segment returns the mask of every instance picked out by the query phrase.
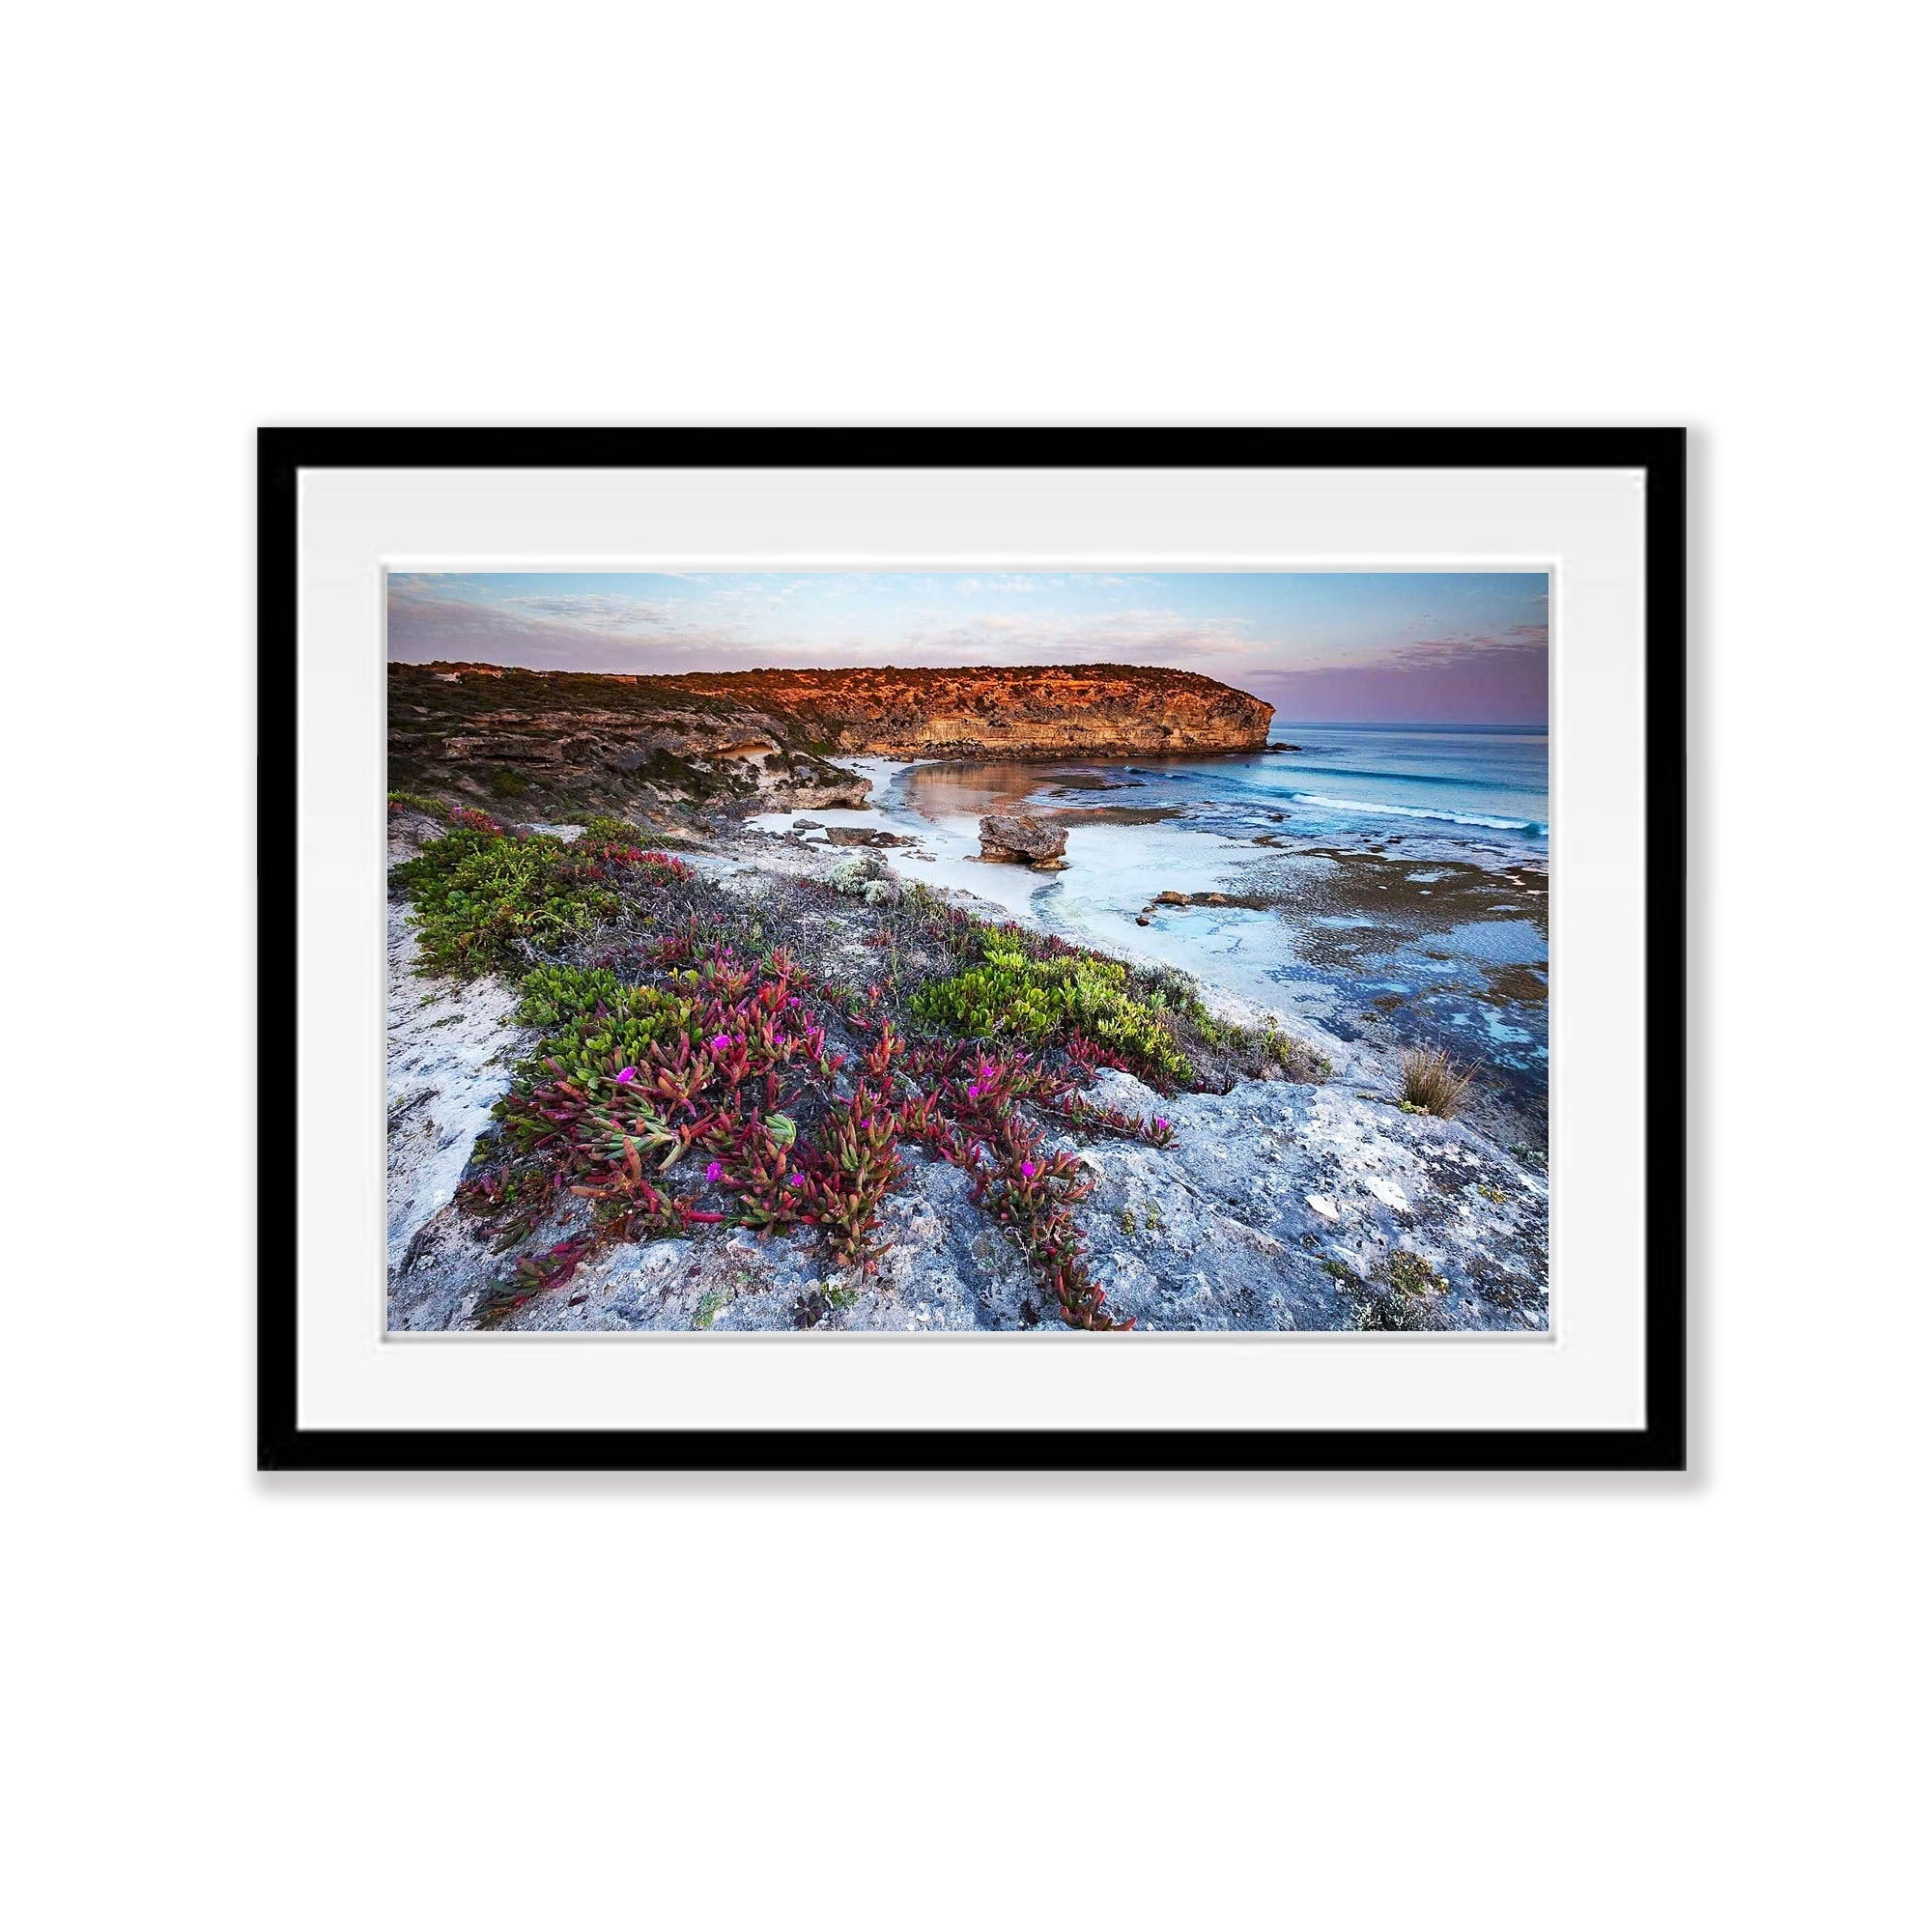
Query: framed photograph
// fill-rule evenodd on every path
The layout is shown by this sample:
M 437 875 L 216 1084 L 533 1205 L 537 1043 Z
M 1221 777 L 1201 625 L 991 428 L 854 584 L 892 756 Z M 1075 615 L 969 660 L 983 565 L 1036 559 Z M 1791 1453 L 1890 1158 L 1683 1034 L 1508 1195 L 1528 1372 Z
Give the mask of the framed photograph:
M 1685 440 L 1681 430 L 274 430 L 259 436 L 261 1034 L 259 1459 L 263 1468 L 1683 1468 L 1686 1455 L 1684 1189 Z

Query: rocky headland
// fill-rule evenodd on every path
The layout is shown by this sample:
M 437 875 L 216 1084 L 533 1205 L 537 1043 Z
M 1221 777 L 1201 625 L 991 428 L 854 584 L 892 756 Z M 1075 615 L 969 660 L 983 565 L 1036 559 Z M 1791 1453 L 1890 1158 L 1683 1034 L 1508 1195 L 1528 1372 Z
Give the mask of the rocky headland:
M 1201 674 L 1151 667 L 1085 665 L 1065 667 L 997 667 L 902 670 L 887 668 L 746 672 L 667 679 L 661 682 L 796 719 L 835 752 L 895 758 L 1041 758 L 1173 754 L 1257 750 L 1264 743 L 1274 708 L 1264 700 Z
M 1264 743 L 1273 709 L 1265 701 L 1199 674 L 1157 668 L 1103 665 L 906 670 L 867 668 L 649 676 L 552 672 L 472 664 L 390 665 L 388 679 L 390 783 L 393 788 L 543 817 L 613 810 L 703 805 L 757 796 L 764 809 L 819 810 L 865 804 L 869 782 L 832 762 L 839 757 L 1049 759 L 1066 756 L 1186 755 L 1257 750 Z

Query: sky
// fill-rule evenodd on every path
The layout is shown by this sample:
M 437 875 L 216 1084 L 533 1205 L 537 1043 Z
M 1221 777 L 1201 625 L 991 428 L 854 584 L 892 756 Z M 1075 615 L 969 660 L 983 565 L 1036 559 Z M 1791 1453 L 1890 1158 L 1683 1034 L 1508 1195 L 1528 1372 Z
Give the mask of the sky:
M 1270 700 L 1280 722 L 1548 725 L 1548 577 L 1543 573 L 393 573 L 388 580 L 388 654 L 394 662 L 467 661 L 549 668 L 646 673 L 856 665 L 912 667 L 1101 663 L 1155 665 L 1201 672 Z

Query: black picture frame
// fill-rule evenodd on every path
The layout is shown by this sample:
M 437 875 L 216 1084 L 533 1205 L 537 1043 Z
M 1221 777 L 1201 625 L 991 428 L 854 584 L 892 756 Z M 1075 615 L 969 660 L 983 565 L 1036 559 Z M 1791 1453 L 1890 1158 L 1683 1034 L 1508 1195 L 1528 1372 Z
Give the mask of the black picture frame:
M 296 957 L 298 472 L 310 469 L 745 467 L 1614 468 L 1645 471 L 1646 1173 L 1644 1426 L 1624 1430 L 836 1431 L 315 1430 L 298 1426 L 296 1232 L 287 1131 L 260 1135 L 258 1180 L 257 1396 L 260 1470 L 1684 1470 L 1687 1457 L 1686 1094 L 1686 433 L 1679 428 L 1403 429 L 440 429 L 265 428 L 258 433 L 258 864 L 260 983 L 288 986 Z M 259 1121 L 291 1120 L 284 1042 L 267 1037 L 270 1009 L 261 1002 Z

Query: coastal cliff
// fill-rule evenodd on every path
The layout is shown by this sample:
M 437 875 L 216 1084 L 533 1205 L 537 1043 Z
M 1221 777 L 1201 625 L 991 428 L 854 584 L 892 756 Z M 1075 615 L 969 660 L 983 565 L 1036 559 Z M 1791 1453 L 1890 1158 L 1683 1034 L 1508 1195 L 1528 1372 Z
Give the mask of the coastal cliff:
M 898 670 L 890 668 L 705 674 L 653 681 L 794 717 L 839 752 L 901 758 L 929 757 L 1009 758 L 1178 753 L 1259 749 L 1264 742 L 1273 707 L 1259 698 L 1199 674 L 1151 667 L 1085 666 Z
M 910 670 L 866 668 L 645 676 L 536 671 L 484 665 L 440 663 L 388 667 L 389 760 L 391 788 L 517 803 L 520 815 L 662 801 L 710 803 L 761 791 L 770 803 L 813 810 L 844 796 L 861 803 L 867 784 L 827 761 L 842 755 L 1006 760 L 1083 756 L 1180 755 L 1257 750 L 1264 744 L 1273 708 L 1264 700 L 1205 676 L 1158 668 L 1100 665 Z

